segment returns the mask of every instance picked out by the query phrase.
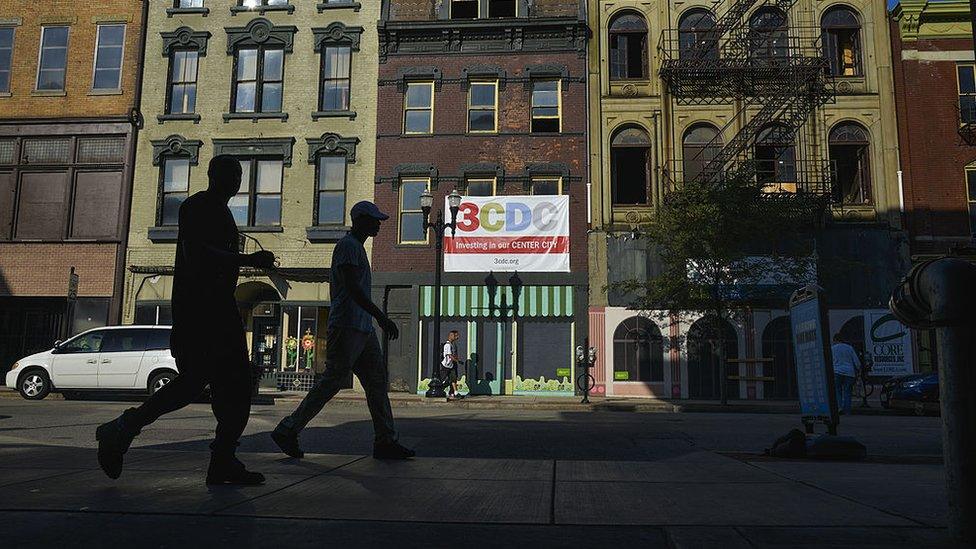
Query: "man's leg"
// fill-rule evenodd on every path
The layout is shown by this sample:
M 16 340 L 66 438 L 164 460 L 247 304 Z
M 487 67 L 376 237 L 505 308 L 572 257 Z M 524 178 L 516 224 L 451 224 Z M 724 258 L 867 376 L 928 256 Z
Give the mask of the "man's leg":
M 405 448 L 396 443 L 397 437 L 394 420 L 388 394 L 386 370 L 380 345 L 375 334 L 370 334 L 359 358 L 352 368 L 363 385 L 374 428 L 374 457 L 381 458 L 402 459 L 414 456 L 414 451 Z
M 341 388 L 347 375 L 363 348 L 365 339 L 352 330 L 329 329 L 327 339 L 326 362 L 325 372 L 316 382 L 293 413 L 283 419 L 275 430 L 279 438 L 283 436 L 293 439 L 321 411 L 324 406 Z
M 251 385 L 250 366 L 242 335 L 239 347 L 222 356 L 214 357 L 214 374 L 211 379 L 212 407 L 217 423 L 215 439 L 211 446 L 212 452 L 207 477 L 207 484 L 257 485 L 264 482 L 264 476 L 259 473 L 247 471 L 243 464 L 235 457 L 236 447 L 248 421 L 251 402 Z

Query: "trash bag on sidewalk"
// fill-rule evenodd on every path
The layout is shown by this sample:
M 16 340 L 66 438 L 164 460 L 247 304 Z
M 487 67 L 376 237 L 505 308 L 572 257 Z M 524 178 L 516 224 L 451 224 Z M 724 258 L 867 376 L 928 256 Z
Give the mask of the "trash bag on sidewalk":
M 806 457 L 806 436 L 804 432 L 798 429 L 792 429 L 790 432 L 776 439 L 771 448 L 765 449 L 765 454 L 775 457 L 788 458 L 801 458 Z

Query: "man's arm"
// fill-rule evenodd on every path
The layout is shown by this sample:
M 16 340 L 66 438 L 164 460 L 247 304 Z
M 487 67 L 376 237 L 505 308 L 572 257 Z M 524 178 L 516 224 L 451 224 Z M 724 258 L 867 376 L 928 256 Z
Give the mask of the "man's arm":
M 371 301 L 370 297 L 366 295 L 358 285 L 352 282 L 359 276 L 359 267 L 349 264 L 343 264 L 338 266 L 338 282 L 348 291 L 350 296 L 354 302 L 369 313 L 380 325 L 383 330 L 389 335 L 391 339 L 397 339 L 399 334 L 398 329 L 394 323 Z
M 242 254 L 221 249 L 207 242 L 206 237 L 207 230 L 201 218 L 201 213 L 194 208 L 181 208 L 179 225 L 183 243 L 183 252 L 190 264 L 196 267 L 202 267 L 208 270 L 237 268 L 243 266 L 270 268 L 274 266 L 274 256 L 271 252 L 261 251 L 250 254 Z

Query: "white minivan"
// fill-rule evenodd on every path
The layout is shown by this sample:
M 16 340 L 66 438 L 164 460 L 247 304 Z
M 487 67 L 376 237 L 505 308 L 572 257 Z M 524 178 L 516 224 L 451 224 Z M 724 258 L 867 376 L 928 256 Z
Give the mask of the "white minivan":
M 53 349 L 21 358 L 6 375 L 6 386 L 17 389 L 24 399 L 39 400 L 44 398 L 52 391 L 66 392 L 84 390 L 142 392 L 154 393 L 174 379 L 178 371 L 170 350 L 171 326 L 114 326 L 93 329 L 82 333 L 64 342 L 57 343 Z

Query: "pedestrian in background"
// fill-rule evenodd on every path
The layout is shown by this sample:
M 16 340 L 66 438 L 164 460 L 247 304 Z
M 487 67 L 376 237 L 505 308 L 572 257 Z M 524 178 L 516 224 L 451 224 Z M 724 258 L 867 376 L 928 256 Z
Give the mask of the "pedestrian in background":
M 854 384 L 861 367 L 861 363 L 855 350 L 850 344 L 844 342 L 839 332 L 833 339 L 834 343 L 831 348 L 838 407 L 841 414 L 851 414 L 852 393 Z
M 460 333 L 456 330 L 451 330 L 448 335 L 448 339 L 444 344 L 442 354 L 442 383 L 449 383 L 448 397 L 460 398 L 458 391 L 459 367 L 459 359 L 457 346 L 457 342 Z

